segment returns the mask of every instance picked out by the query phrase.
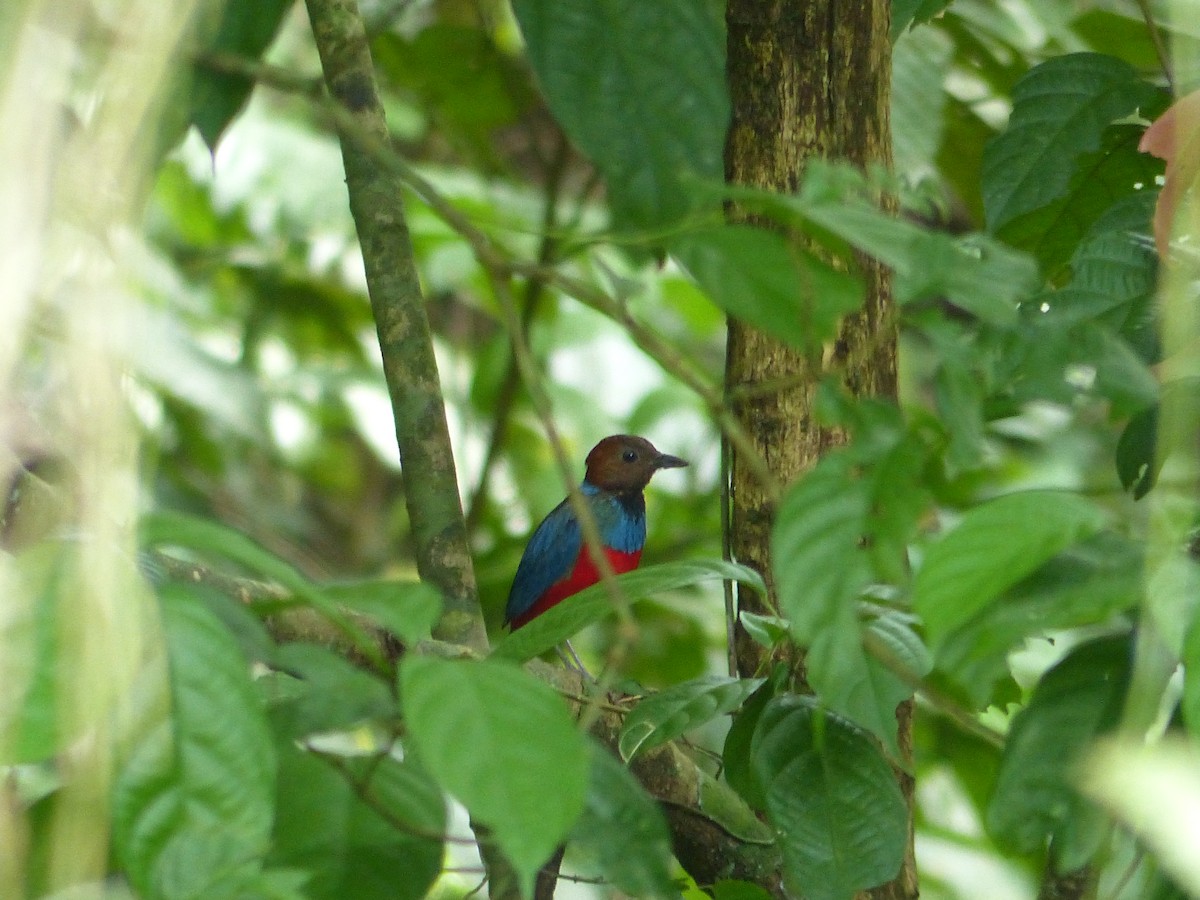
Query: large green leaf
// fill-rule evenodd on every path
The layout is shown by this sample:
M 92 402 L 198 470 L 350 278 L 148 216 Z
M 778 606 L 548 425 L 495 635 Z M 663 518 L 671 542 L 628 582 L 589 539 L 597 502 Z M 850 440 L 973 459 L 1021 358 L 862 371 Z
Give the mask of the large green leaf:
M 811 900 L 849 900 L 856 892 L 884 882 L 898 874 L 907 841 L 908 818 L 906 806 L 890 766 L 866 733 L 840 717 L 816 706 L 812 699 L 790 695 L 774 699 L 763 712 L 753 739 L 751 754 L 757 780 L 765 786 L 768 818 L 777 831 L 784 860 L 784 876 L 790 890 Z
M 158 511 L 143 517 L 140 524 L 140 539 L 145 546 L 176 545 L 234 561 L 292 592 L 296 601 L 309 605 L 354 642 L 358 651 L 369 660 L 382 664 L 377 644 L 362 626 L 358 624 L 320 587 L 314 584 L 287 562 L 267 551 L 245 535 L 220 523 L 178 512 Z
M 1162 172 L 1161 164 L 1151 156 L 1138 152 L 1138 142 L 1143 130 L 1137 125 L 1119 124 L 1110 126 L 1101 136 L 1099 149 L 1078 156 L 1069 183 L 1058 196 L 1045 198 L 1045 205 L 1017 217 L 1005 225 L 998 233 L 1005 241 L 1036 256 L 1044 273 L 1053 280 L 1059 280 L 1062 268 L 1088 233 L 1107 217 L 1113 207 L 1140 192 L 1144 194 Z
M 1008 655 L 1028 638 L 1059 630 L 1102 623 L 1139 603 L 1142 589 L 1142 545 L 1105 532 L 1054 557 L 1005 593 L 1002 602 L 992 604 L 947 636 L 938 653 L 939 669 L 955 682 L 977 709 L 991 702 L 997 684 L 1009 675 Z
M 728 313 L 798 348 L 816 345 L 833 335 L 840 317 L 862 306 L 863 286 L 858 278 L 837 270 L 808 252 L 793 245 L 777 233 L 746 225 L 719 225 L 678 234 L 668 244 L 671 253 L 714 302 Z
M 640 701 L 627 716 L 621 730 L 618 745 L 622 758 L 628 760 L 637 754 L 667 742 L 717 717 L 732 712 L 763 683 L 763 679 L 743 679 L 720 676 L 708 676 L 667 688 Z
M 1053 58 L 1032 69 L 1013 89 L 1013 111 L 1006 130 L 986 145 L 983 163 L 983 197 L 989 230 L 997 232 L 1021 216 L 1048 205 L 1068 189 L 1080 155 L 1100 149 L 1102 132 L 1114 121 L 1155 100 L 1156 90 L 1123 60 L 1094 53 L 1076 53 Z
M 114 847 L 124 870 L 140 894 L 159 899 L 237 896 L 260 878 L 273 822 L 276 763 L 265 718 L 241 652 L 219 621 L 182 586 L 168 586 L 163 590 L 161 608 L 167 648 L 166 672 L 150 669 L 136 698 L 137 736 L 120 768 L 114 791 Z
M 1045 674 L 1036 688 L 1028 706 L 1015 717 L 1008 736 L 993 795 L 987 810 L 986 823 L 991 834 L 1004 844 L 1025 853 L 1041 850 L 1047 837 L 1083 812 L 1070 779 L 1085 749 L 1097 735 L 1117 724 L 1130 670 L 1131 648 L 1127 634 L 1096 640 L 1078 647 Z
M 401 691 L 407 729 L 421 760 L 441 785 L 488 827 L 516 871 L 526 894 L 537 872 L 562 841 L 583 810 L 588 780 L 588 748 L 561 698 L 551 688 L 512 665 L 490 661 L 451 661 L 411 656 L 404 661 L 401 671 Z
M 439 836 L 445 832 L 445 804 L 438 789 L 410 763 L 384 757 L 342 760 L 343 772 L 287 740 L 279 744 L 280 765 L 277 820 L 272 843 L 271 862 L 306 871 L 305 896 L 317 900 L 416 900 L 425 896 L 442 869 L 443 847 Z
M 552 112 L 567 133 L 605 176 L 610 204 L 619 222 L 639 227 L 655 227 L 675 221 L 695 206 L 692 179 L 723 180 L 723 146 L 730 113 L 724 71 L 724 40 L 717 8 L 690 0 L 515 0 L 513 8 L 527 44 L 527 55 Z
M 925 623 L 931 644 L 937 648 L 951 632 L 968 621 L 1011 587 L 1057 553 L 1099 531 L 1106 517 L 1098 507 L 1079 495 L 1061 491 L 1039 490 L 1006 494 L 970 510 L 956 527 L 928 548 L 913 587 L 913 605 Z
M 593 741 L 589 745 L 591 764 L 589 784 L 584 811 L 571 834 L 571 846 L 595 859 L 603 876 L 632 897 L 675 897 L 678 892 L 672 881 L 670 868 L 671 852 L 670 835 L 661 809 L 646 793 L 628 769 L 606 750 Z
M 597 584 L 566 599 L 506 638 L 493 651 L 493 657 L 518 661 L 526 661 L 566 640 L 588 625 L 612 613 L 612 603 L 605 584 Z M 649 566 L 620 575 L 615 580 L 628 599 L 637 600 L 659 593 L 678 590 L 721 579 L 736 580 L 760 591 L 764 589 L 761 575 L 748 567 L 718 559 L 697 559 Z
M 797 200 L 787 200 L 804 218 L 838 236 L 892 268 L 896 276 L 896 300 L 903 304 L 942 297 L 987 321 L 1004 325 L 1016 321 L 1017 304 L 1038 285 L 1036 266 L 1032 258 L 984 235 L 950 236 L 888 214 L 860 198 L 825 194 L 824 188 L 805 182 L 805 190 Z
M 873 620 L 864 630 L 852 606 L 847 606 L 832 623 L 817 635 L 810 646 L 806 662 L 809 683 L 826 706 L 872 732 L 896 761 L 903 758 L 898 742 L 896 710 L 900 703 L 913 695 L 909 682 L 922 678 L 932 668 L 927 651 L 913 630 L 897 616 L 890 615 Z M 880 659 L 867 652 L 868 648 L 887 657 L 886 661 L 904 669 L 909 678 L 902 678 Z
M 781 501 L 772 535 L 771 555 L 781 608 L 791 623 L 795 638 L 804 645 L 812 641 L 820 628 L 834 619 L 839 609 L 855 603 L 872 576 L 870 557 L 864 546 L 869 506 L 869 485 L 866 479 L 856 474 L 852 462 L 843 454 L 833 454 L 827 456 L 789 490 Z

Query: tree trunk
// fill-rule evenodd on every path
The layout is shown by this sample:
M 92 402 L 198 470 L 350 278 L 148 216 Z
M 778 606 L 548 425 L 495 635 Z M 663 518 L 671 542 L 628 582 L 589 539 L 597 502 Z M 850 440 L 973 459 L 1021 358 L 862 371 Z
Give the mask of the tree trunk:
M 862 167 L 891 164 L 890 105 L 889 0 L 729 0 L 726 10 L 728 70 L 732 115 L 725 151 L 726 179 L 731 183 L 794 193 L 809 159 L 844 159 Z M 845 441 L 842 433 L 813 421 L 813 400 L 819 380 L 833 373 L 853 396 L 896 397 L 897 346 L 889 272 L 869 259 L 861 259 L 867 298 L 861 311 L 843 321 L 837 339 L 823 354 L 806 354 L 736 320 L 729 321 L 725 385 L 735 401 L 735 412 L 780 483 L 788 483 L 812 467 L 825 451 Z M 774 593 L 770 574 L 769 539 L 775 509 L 772 495 L 733 452 L 731 472 L 731 549 L 736 559 L 762 571 Z M 909 848 L 903 868 L 895 880 L 869 893 L 874 898 L 913 898 L 917 893 L 910 824 Z M 735 646 L 739 670 L 748 675 L 762 671 L 765 652 L 739 627 Z M 911 746 L 911 704 L 898 709 L 901 747 L 907 755 Z M 751 592 L 739 593 L 739 609 L 764 612 L 763 602 Z M 788 660 L 800 685 L 805 684 L 802 654 Z M 911 810 L 912 778 L 897 773 Z

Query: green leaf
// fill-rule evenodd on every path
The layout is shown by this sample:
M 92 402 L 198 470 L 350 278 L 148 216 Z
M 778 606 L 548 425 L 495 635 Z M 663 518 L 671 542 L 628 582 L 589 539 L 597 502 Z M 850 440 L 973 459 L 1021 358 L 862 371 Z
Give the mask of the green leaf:
M 430 637 L 431 630 L 441 613 L 443 601 L 437 590 L 424 582 L 391 580 L 366 580 L 357 582 L 332 584 L 324 586 L 323 590 L 326 595 L 344 608 L 366 615 L 408 645 Z
M 923 24 L 929 21 L 940 13 L 950 5 L 951 0 L 894 0 L 892 7 L 891 39 L 894 43 L 906 30 L 919 24 Z
M 853 606 L 848 605 L 838 613 L 837 617 L 814 637 L 805 660 L 809 683 L 826 706 L 874 734 L 893 758 L 899 760 L 902 756 L 897 739 L 896 709 L 900 703 L 912 696 L 913 691 L 877 660 L 868 656 L 864 649 L 864 635 Z
M 896 276 L 896 300 L 903 304 L 944 298 L 988 322 L 1006 326 L 1016 321 L 1018 304 L 1040 284 L 1033 258 L 985 235 L 950 236 L 888 213 L 869 200 L 867 183 L 858 174 L 836 166 L 810 166 L 798 195 L 767 198 L 753 191 L 736 191 L 734 196 L 747 196 L 787 219 L 799 217 L 800 221 L 827 231 L 892 268 Z
M 861 307 L 864 287 L 856 277 L 838 271 L 806 251 L 790 244 L 781 234 L 745 225 L 723 225 L 688 231 L 673 238 L 669 244 L 670 253 L 722 310 L 798 348 L 814 346 L 833 335 L 840 317 Z
M 315 733 L 340 730 L 368 720 L 396 715 L 396 704 L 387 683 L 351 663 L 333 651 L 319 645 L 300 643 L 289 643 L 279 647 L 274 660 L 274 667 L 298 680 L 293 690 L 271 703 L 271 718 L 275 731 L 291 739 L 299 739 Z
M 1054 557 L 1005 593 L 1004 597 L 949 634 L 938 652 L 938 667 L 963 690 L 974 708 L 982 708 L 992 701 L 997 684 L 1009 676 L 1008 655 L 1030 638 L 1059 630 L 1091 625 L 1109 620 L 1140 602 L 1143 576 L 1142 557 L 1144 549 L 1139 543 L 1104 532 Z
M 763 683 L 764 679 L 744 679 L 721 676 L 708 676 L 667 688 L 640 701 L 627 716 L 619 736 L 618 747 L 622 759 L 629 760 L 639 753 L 668 742 L 697 727 L 736 709 Z
M 410 763 L 384 757 L 343 760 L 347 771 L 340 773 L 328 762 L 286 740 L 279 743 L 280 766 L 277 819 L 272 841 L 271 862 L 304 870 L 309 876 L 304 895 L 313 900 L 417 900 L 425 896 L 441 871 L 444 851 L 439 835 L 445 832 L 445 807 L 440 791 Z M 358 796 L 351 779 L 361 785 L 368 802 Z
M 777 616 L 759 615 L 743 610 L 738 613 L 738 620 L 748 635 L 758 644 L 769 649 L 788 639 L 790 633 L 787 621 Z
M 493 651 L 493 657 L 523 662 L 559 644 L 587 626 L 611 614 L 612 604 L 605 585 L 600 583 L 569 597 L 506 638 Z M 637 600 L 662 592 L 676 591 L 715 580 L 732 579 L 760 591 L 765 590 L 761 576 L 754 569 L 719 559 L 697 559 L 648 566 L 617 576 L 617 583 L 631 600 Z
M 992 799 L 986 813 L 986 827 L 997 840 L 1019 852 L 1028 853 L 1042 849 L 1048 836 L 1082 813 L 1082 806 L 1071 783 L 1072 772 L 1093 739 L 1116 725 L 1130 672 L 1131 648 L 1128 634 L 1098 639 L 1076 648 L 1042 677 L 1028 705 L 1012 721 Z
M 863 546 L 868 508 L 868 482 L 854 473 L 851 461 L 843 454 L 830 454 L 788 490 L 781 502 L 772 536 L 771 553 L 781 608 L 791 623 L 796 640 L 804 645 L 812 642 L 821 627 L 832 620 L 843 607 L 854 604 L 872 577 L 870 558 Z
M 1047 195 L 1042 199 L 1045 204 L 1008 222 L 997 234 L 1009 244 L 1034 254 L 1050 280 L 1059 281 L 1062 267 L 1071 258 L 1082 240 L 1107 218 L 1111 210 L 1141 193 L 1162 174 L 1162 163 L 1137 149 L 1143 129 L 1138 125 L 1117 124 L 1110 126 L 1099 136 L 1099 149 L 1081 154 L 1074 162 L 1069 181 L 1058 195 Z
M 205 49 L 210 53 L 224 54 L 256 61 L 272 43 L 285 15 L 292 5 L 292 0 L 257 0 L 253 3 L 225 0 L 219 30 L 213 43 Z M 254 85 L 248 78 L 216 71 L 200 62 L 194 66 L 194 80 L 190 94 L 191 104 L 191 118 L 210 150 L 214 152 L 221 136 L 245 104 Z
M 1158 451 L 1159 409 L 1164 404 L 1169 408 L 1178 408 L 1179 398 L 1195 396 L 1200 389 L 1200 378 L 1186 377 L 1164 383 L 1161 388 L 1161 399 L 1151 407 L 1131 417 L 1120 437 L 1116 452 L 1116 466 L 1122 485 L 1133 493 L 1135 499 L 1139 499 L 1151 490 L 1156 483 L 1162 464 Z
M 475 817 L 491 828 L 500 847 L 516 871 L 524 892 L 528 894 L 537 871 L 562 841 L 584 808 L 588 777 L 588 748 L 561 698 L 551 688 L 512 665 L 489 661 L 451 661 L 409 656 L 401 667 L 401 694 L 409 734 L 423 764 L 446 790 L 459 799 Z
M 882 883 L 894 877 L 901 867 L 907 840 L 907 809 L 891 768 L 866 732 L 815 705 L 811 699 L 790 695 L 773 699 L 763 713 L 754 736 L 751 755 L 758 780 L 765 785 L 767 814 L 776 830 L 784 860 L 784 879 L 790 890 L 811 900 L 849 900 L 856 892 Z
M 931 645 L 939 647 L 949 634 L 996 600 L 1005 591 L 1057 553 L 1099 531 L 1106 518 L 1100 509 L 1077 494 L 1050 490 L 1035 490 L 1004 495 L 970 510 L 955 528 L 928 548 L 913 585 L 913 605 L 925 623 Z
M 590 778 L 584 810 L 571 835 L 571 846 L 597 861 L 601 874 L 631 897 L 677 897 L 670 870 L 671 852 L 670 835 L 661 808 L 650 798 L 627 768 L 594 741 L 590 741 Z
M 948 36 L 940 29 L 920 29 L 894 42 L 892 58 L 891 117 L 893 141 L 894 171 L 902 177 L 914 180 L 928 176 L 936 167 L 936 158 L 944 137 L 945 112 L 948 98 L 944 83 L 952 61 L 954 47 Z M 898 11 L 893 3 L 893 17 Z
M 770 900 L 771 896 L 765 889 L 754 883 L 737 880 L 725 879 L 716 882 L 712 887 L 712 894 L 713 900 Z
M 765 786 L 758 782 L 752 765 L 751 748 L 754 734 L 763 711 L 771 700 L 779 693 L 788 673 L 781 664 L 768 680 L 757 689 L 742 705 L 741 709 L 734 716 L 722 750 L 722 760 L 725 778 L 729 785 L 755 810 L 764 811 L 766 805 Z
M 0 681 L 5 687 L 0 693 L 0 764 L 6 765 L 35 762 L 53 757 L 58 750 L 60 721 L 58 705 L 61 639 L 58 634 L 60 609 L 71 600 L 70 586 L 78 574 L 73 543 L 45 542 L 32 545 L 14 556 L 7 571 L 5 609 L 0 618 Z
M 1113 121 L 1129 115 L 1155 98 L 1155 89 L 1128 64 L 1116 58 L 1092 53 L 1075 53 L 1052 58 L 1031 70 L 1013 89 L 1013 110 L 1006 130 L 988 143 L 984 152 L 983 193 L 988 229 L 995 233 L 1021 216 L 1043 207 L 1066 192 L 1081 154 L 1099 149 L 1103 132 Z
M 143 516 L 140 525 L 140 541 L 144 546 L 175 545 L 222 557 L 236 562 L 291 591 L 297 599 L 309 605 L 354 642 L 358 651 L 369 660 L 383 666 L 376 641 L 358 625 L 320 588 L 306 578 L 288 563 L 265 550 L 244 534 L 216 522 L 177 512 L 157 511 Z
M 593 160 L 606 179 L 610 204 L 617 222 L 643 228 L 672 223 L 695 207 L 693 180 L 723 181 L 723 150 L 729 116 L 724 67 L 724 36 L 716 8 L 689 0 L 660 0 L 651 4 L 635 0 L 514 0 L 513 9 L 526 41 L 528 58 L 553 114 L 577 146 Z
M 213 614 L 184 587 L 169 585 L 163 589 L 161 608 L 167 651 L 165 683 L 155 682 L 153 670 L 136 698 L 137 736 L 120 768 L 114 790 L 114 848 L 125 872 L 141 895 L 167 899 L 221 897 L 238 892 L 258 876 L 268 846 L 274 812 L 276 765 L 266 721 L 240 650 Z

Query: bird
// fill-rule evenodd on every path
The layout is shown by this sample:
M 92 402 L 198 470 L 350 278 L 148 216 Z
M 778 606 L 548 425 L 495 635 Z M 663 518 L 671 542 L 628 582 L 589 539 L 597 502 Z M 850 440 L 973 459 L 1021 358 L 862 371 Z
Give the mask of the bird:
M 661 469 L 688 466 L 684 459 L 658 451 L 649 440 L 636 435 L 618 434 L 603 438 L 587 455 L 585 476 L 579 489 L 596 522 L 604 552 L 615 574 L 634 570 L 640 562 L 646 536 L 646 523 L 644 490 L 654 474 Z M 559 503 L 538 525 L 527 544 L 517 568 L 506 605 L 505 622 L 514 632 L 568 597 L 599 581 L 600 574 L 584 540 L 580 523 L 568 498 Z

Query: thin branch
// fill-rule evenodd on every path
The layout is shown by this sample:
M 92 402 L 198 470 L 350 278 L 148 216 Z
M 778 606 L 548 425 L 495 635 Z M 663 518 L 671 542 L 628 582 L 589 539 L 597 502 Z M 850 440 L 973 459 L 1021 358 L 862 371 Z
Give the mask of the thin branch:
M 515 356 L 510 356 L 496 399 L 491 432 L 488 446 L 466 517 L 467 533 L 472 533 L 477 526 L 486 502 L 489 476 L 503 446 L 507 433 L 509 420 L 520 383 L 520 372 Z M 537 260 L 540 266 L 549 266 L 556 256 L 559 244 L 555 231 L 557 224 L 557 210 L 569 153 L 569 146 L 564 135 L 559 131 L 554 155 L 547 165 L 546 178 L 546 190 Z M 547 288 L 546 278 L 527 279 L 521 302 L 520 327 L 526 335 Z
M 331 118 L 339 131 L 354 133 L 356 141 L 376 161 L 405 182 L 432 210 L 468 243 L 481 267 L 494 278 L 509 274 L 542 281 L 625 327 L 636 345 L 700 398 L 717 424 L 728 437 L 745 464 L 770 494 L 778 496 L 781 486 L 733 411 L 728 408 L 720 390 L 690 361 L 652 329 L 630 315 L 624 305 L 595 286 L 560 271 L 557 267 L 514 259 L 497 248 L 492 240 L 393 150 L 385 139 L 363 131 L 349 111 L 323 97 L 311 95 L 311 80 L 275 67 L 226 54 L 207 54 L 198 61 L 217 70 L 243 75 L 280 90 L 304 93 Z
M 1135 0 L 1143 19 L 1152 42 L 1170 92 L 1175 94 L 1175 84 L 1168 49 L 1165 44 L 1160 30 L 1155 22 L 1150 0 Z

